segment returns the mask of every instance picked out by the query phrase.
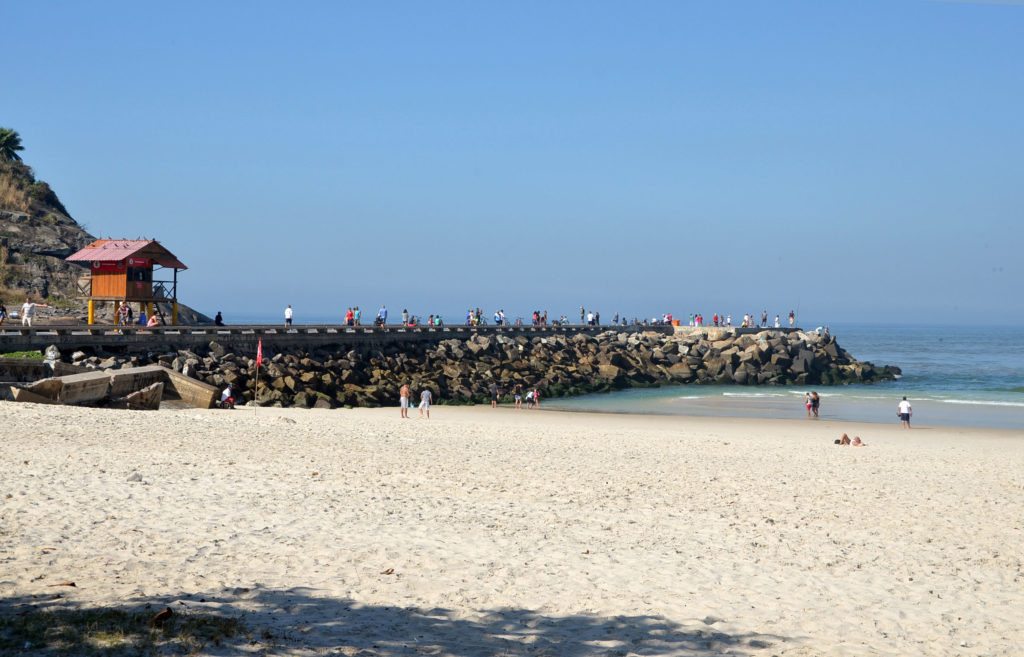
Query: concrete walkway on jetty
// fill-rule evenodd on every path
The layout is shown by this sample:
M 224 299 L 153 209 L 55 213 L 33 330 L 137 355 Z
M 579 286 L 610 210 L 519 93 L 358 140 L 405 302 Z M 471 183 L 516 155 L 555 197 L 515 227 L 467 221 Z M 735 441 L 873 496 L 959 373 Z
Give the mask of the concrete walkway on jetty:
M 779 329 L 672 326 L 592 326 L 588 325 L 538 326 L 531 325 L 481 326 L 406 327 L 399 325 L 376 326 L 296 325 L 288 328 L 278 325 L 264 325 L 121 327 L 82 324 L 27 327 L 0 326 L 0 351 L 41 350 L 53 344 L 62 350 L 97 348 L 117 351 L 134 349 L 167 350 L 187 349 L 216 341 L 226 348 L 238 351 L 255 351 L 258 340 L 263 340 L 264 348 L 315 347 L 326 345 L 380 345 L 407 342 L 433 342 L 449 339 L 467 339 L 476 335 L 518 337 L 538 337 L 581 334 L 596 335 L 608 330 L 628 333 L 655 332 L 665 335 L 697 333 L 713 338 L 729 335 L 755 334 L 765 330 L 789 333 L 800 329 Z

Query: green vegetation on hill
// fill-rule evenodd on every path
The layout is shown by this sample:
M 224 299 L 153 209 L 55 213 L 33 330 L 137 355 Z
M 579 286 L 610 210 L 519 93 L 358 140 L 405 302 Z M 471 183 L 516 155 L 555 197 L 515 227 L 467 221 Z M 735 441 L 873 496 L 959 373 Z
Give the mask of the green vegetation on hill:
M 6 128 L 0 128 L 0 161 L 22 161 L 18 151 L 23 150 L 20 136 L 16 131 Z

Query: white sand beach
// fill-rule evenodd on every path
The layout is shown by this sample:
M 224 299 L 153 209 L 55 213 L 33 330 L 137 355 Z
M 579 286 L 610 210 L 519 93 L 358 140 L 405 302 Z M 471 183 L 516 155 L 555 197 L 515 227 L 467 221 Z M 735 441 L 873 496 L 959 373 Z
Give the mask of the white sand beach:
M 244 615 L 252 635 L 209 653 L 443 655 L 1020 655 L 1024 641 L 1024 433 L 1003 431 L 820 422 L 583 414 L 481 407 L 435 407 L 432 420 L 400 419 L 398 408 L 319 411 L 276 409 L 123 411 L 0 403 L 0 564 L 0 613 L 26 606 L 159 606 Z M 832 444 L 844 432 L 862 437 L 869 446 L 855 449 Z

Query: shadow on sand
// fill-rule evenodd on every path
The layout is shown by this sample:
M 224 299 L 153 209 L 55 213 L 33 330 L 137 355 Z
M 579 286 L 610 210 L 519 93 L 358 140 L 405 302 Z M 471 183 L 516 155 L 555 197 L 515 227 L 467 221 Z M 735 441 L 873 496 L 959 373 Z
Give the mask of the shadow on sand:
M 792 638 L 754 633 L 732 634 L 714 629 L 723 619 L 709 618 L 678 622 L 656 615 L 600 616 L 585 614 L 559 616 L 512 608 L 486 610 L 466 616 L 449 609 L 362 605 L 350 600 L 319 597 L 314 589 L 273 590 L 236 588 L 212 594 L 155 597 L 118 606 L 119 610 L 148 617 L 169 606 L 181 617 L 205 614 L 239 619 L 244 629 L 234 636 L 221 637 L 190 654 L 266 654 L 423 655 L 449 655 L 459 657 L 482 657 L 486 655 L 537 655 L 571 657 L 598 655 L 751 655 L 779 653 L 780 643 L 792 643 Z M 60 597 L 29 596 L 0 599 L 0 616 L 9 619 L 45 611 L 59 615 L 97 609 L 79 606 Z M 14 632 L 0 632 L 0 654 L 19 654 L 23 648 Z M 77 654 L 76 645 L 63 646 L 63 654 Z M 53 647 L 34 646 L 33 652 L 49 653 Z

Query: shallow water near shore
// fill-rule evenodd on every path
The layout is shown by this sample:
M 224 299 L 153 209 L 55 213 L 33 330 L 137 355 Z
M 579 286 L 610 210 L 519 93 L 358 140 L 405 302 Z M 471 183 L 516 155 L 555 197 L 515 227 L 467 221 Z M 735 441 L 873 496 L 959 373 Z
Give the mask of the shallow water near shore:
M 821 397 L 820 419 L 824 420 L 897 424 L 896 405 L 906 395 L 914 407 L 913 423 L 923 425 L 979 427 L 1024 430 L 1024 349 L 1024 327 L 896 326 L 847 325 L 830 327 L 840 345 L 856 359 L 880 365 L 897 365 L 904 373 L 900 380 L 870 385 L 814 386 Z M 791 386 L 756 387 L 742 386 L 674 386 L 651 389 L 632 390 L 545 401 L 547 406 L 563 410 L 705 416 L 793 419 L 807 416 L 803 396 L 812 388 Z

